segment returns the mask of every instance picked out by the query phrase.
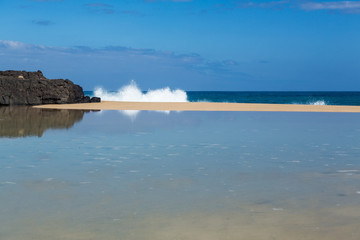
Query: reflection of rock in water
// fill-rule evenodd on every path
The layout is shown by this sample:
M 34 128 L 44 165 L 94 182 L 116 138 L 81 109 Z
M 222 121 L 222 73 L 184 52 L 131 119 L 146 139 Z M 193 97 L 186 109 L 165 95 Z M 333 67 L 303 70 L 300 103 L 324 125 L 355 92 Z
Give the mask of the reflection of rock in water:
M 82 120 L 85 111 L 71 110 L 62 110 L 40 109 L 36 109 L 31 107 L 21 106 L 15 106 L 11 107 L 0 107 L 0 137 L 17 137 L 36 136 L 41 137 L 47 129 L 68 129 L 72 127 L 75 123 Z

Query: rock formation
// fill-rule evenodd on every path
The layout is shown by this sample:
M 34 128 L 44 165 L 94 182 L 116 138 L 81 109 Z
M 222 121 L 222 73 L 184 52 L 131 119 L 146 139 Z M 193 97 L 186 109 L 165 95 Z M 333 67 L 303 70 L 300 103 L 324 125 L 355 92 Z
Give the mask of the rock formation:
M 83 103 L 88 102 L 100 102 L 100 98 L 91 98 L 85 95 L 81 86 L 74 84 L 71 80 L 55 79 L 52 80 L 45 78 L 41 71 L 34 72 L 18 71 L 0 71 L 0 105 L 28 105 L 51 104 Z

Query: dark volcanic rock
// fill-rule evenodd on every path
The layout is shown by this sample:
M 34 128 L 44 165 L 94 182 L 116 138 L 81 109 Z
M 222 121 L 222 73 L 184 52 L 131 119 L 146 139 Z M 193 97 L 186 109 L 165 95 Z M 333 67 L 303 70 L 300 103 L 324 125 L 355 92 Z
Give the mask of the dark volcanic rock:
M 100 102 L 101 102 L 101 99 L 98 97 L 92 97 L 90 101 L 91 103 Z
M 82 102 L 85 103 L 90 103 L 91 101 L 90 97 L 88 96 L 86 96 L 84 97 Z
M 101 99 L 98 97 L 94 97 L 90 98 L 89 96 L 86 96 L 84 97 L 82 102 L 85 103 L 92 103 L 101 102 Z
M 75 85 L 71 80 L 55 79 L 51 80 L 44 77 L 41 71 L 34 72 L 18 71 L 0 71 L 0 105 L 28 105 L 51 104 L 79 103 L 88 102 L 89 97 L 84 97 L 84 93 L 82 87 Z

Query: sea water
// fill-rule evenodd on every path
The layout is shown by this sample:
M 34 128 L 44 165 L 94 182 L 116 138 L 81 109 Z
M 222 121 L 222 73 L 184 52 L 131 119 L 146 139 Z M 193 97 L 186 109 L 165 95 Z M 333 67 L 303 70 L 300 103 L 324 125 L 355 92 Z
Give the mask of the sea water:
M 246 103 L 260 103 L 283 104 L 295 104 L 318 105 L 360 105 L 360 92 L 317 92 L 313 91 L 301 92 L 293 92 L 249 91 L 228 91 L 224 92 L 220 91 L 186 91 L 179 89 L 171 89 L 168 87 L 151 90 L 143 91 L 139 88 L 133 80 L 130 84 L 126 85 L 115 91 L 108 91 L 102 88 L 98 88 L 93 91 L 86 91 L 85 94 L 92 96 L 100 97 L 104 100 L 109 101 L 124 101 L 153 102 L 223 102 Z
M 360 114 L 341 113 L 209 112 L 163 112 L 141 111 L 133 118 L 119 111 L 86 112 L 63 110 L 47 110 L 12 107 L 0 109 L 0 240 L 45 239 L 75 240 L 80 239 L 237 239 L 360 239 Z

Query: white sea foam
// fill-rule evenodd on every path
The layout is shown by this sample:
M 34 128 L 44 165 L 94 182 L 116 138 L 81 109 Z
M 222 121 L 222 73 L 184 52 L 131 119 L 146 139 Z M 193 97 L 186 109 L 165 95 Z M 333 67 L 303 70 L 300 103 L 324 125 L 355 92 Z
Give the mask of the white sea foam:
M 317 100 L 319 101 L 311 102 L 310 101 L 309 105 L 327 105 L 325 101 L 323 100 Z
M 318 100 L 316 101 L 310 101 L 305 103 L 301 102 L 294 102 L 291 104 L 298 104 L 313 105 L 327 105 L 326 101 L 322 100 Z
M 146 92 L 144 94 L 136 84 L 135 81 L 131 81 L 128 85 L 121 87 L 117 92 L 113 92 L 107 91 L 102 88 L 96 88 L 94 92 L 94 96 L 99 97 L 105 101 L 117 101 L 140 102 L 188 102 L 186 92 L 182 90 L 172 90 L 168 87 L 163 88 L 154 90 L 149 90 Z M 136 110 L 121 110 L 119 112 L 128 117 L 134 121 L 138 115 L 142 111 Z M 154 111 L 169 115 L 170 111 Z
M 175 90 L 172 90 L 168 87 L 163 88 L 154 90 L 148 90 L 147 92 L 143 93 L 136 84 L 135 81 L 131 81 L 128 85 L 122 87 L 116 92 L 111 92 L 107 91 L 102 88 L 96 88 L 94 92 L 95 96 L 100 98 L 105 101 L 118 101 L 141 102 L 188 102 L 187 95 L 185 91 L 179 89 Z

